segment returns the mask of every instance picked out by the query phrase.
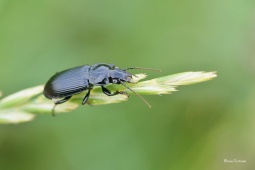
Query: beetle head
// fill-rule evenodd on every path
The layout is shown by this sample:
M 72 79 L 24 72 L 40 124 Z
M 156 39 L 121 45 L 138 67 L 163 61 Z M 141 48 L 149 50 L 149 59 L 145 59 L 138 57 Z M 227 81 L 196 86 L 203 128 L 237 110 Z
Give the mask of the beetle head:
M 139 94 L 137 93 L 125 84 L 125 82 L 132 83 L 131 81 L 132 79 L 132 74 L 131 74 L 126 71 L 132 69 L 143 70 L 147 70 L 158 71 L 158 72 L 161 70 L 150 68 L 133 67 L 129 68 L 123 69 L 122 70 L 116 67 L 114 69 L 110 70 L 109 78 L 109 82 L 115 84 L 121 84 L 134 93 L 142 100 L 143 100 L 145 104 L 146 104 L 151 108 L 150 104 Z
M 132 74 L 129 73 L 123 70 L 116 68 L 114 70 L 110 70 L 110 72 L 109 79 L 110 83 L 117 84 L 121 84 L 121 82 L 119 81 L 126 82 L 130 83 L 132 78 Z

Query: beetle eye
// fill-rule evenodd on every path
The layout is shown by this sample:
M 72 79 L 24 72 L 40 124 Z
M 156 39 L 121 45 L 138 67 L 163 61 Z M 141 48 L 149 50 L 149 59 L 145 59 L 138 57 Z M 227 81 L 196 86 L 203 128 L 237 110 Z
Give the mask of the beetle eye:
M 118 81 L 117 79 L 113 79 L 112 81 L 115 85 L 116 83 L 117 85 Z

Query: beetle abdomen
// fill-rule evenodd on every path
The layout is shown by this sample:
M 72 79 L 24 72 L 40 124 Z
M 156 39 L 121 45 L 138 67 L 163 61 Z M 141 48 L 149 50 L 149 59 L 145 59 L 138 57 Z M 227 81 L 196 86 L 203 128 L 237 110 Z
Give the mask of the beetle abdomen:
M 61 98 L 74 95 L 80 93 L 84 91 L 89 88 L 88 77 L 88 71 L 90 67 L 91 66 L 80 66 L 78 67 L 77 67 L 62 71 L 54 75 L 46 84 L 44 90 L 44 95 L 48 98 L 52 99 L 53 98 Z

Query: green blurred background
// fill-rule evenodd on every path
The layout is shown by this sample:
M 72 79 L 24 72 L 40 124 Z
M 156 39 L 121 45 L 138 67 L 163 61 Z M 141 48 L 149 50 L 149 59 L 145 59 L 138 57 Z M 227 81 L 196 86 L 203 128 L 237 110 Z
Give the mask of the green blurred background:
M 161 73 L 148 73 L 150 78 L 187 71 L 217 71 L 219 77 L 209 82 L 178 88 L 180 91 L 171 95 L 157 96 L 145 96 L 152 106 L 149 110 L 146 105 L 137 98 L 132 96 L 128 102 L 93 107 L 85 106 L 72 112 L 59 115 L 53 118 L 49 115 L 40 115 L 32 122 L 15 125 L 0 125 L 0 170 L 43 170 L 47 169 L 76 170 L 137 170 L 200 169 L 249 170 L 255 168 L 255 139 L 254 135 L 255 123 L 255 75 L 255 2 L 251 0 L 195 0 L 191 1 L 165 0 L 154 1 L 138 0 L 125 1 L 121 0 L 75 0 L 71 1 L 61 0 L 0 0 L 0 89 L 7 95 L 23 89 L 45 83 L 55 72 L 75 66 L 102 62 L 111 63 L 123 68 L 131 66 L 151 67 L 162 69 Z M 246 163 L 224 163 L 224 159 L 232 159 L 246 160 Z

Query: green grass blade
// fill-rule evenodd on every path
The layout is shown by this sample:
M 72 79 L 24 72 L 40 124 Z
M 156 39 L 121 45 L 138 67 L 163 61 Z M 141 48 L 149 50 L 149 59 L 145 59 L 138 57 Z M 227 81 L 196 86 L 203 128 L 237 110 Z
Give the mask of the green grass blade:
M 53 101 L 46 98 L 42 94 L 44 85 L 38 86 L 26 89 L 8 96 L 0 100 L 0 124 L 13 123 L 19 123 L 29 121 L 33 119 L 36 114 L 48 114 L 52 113 L 52 109 L 54 105 Z M 137 82 L 143 79 L 147 76 L 144 74 L 138 74 L 133 77 L 133 83 L 126 83 L 131 88 L 137 93 L 144 95 L 150 95 L 169 94 L 176 91 L 176 87 L 182 85 L 187 85 L 207 81 L 212 79 L 217 76 L 215 72 L 183 72 L 185 73 L 180 73 L 157 78 L 145 81 Z M 107 96 L 102 93 L 101 87 L 94 87 L 91 91 L 90 97 L 87 103 L 89 105 L 97 105 L 110 104 L 122 102 L 128 100 L 128 96 L 126 95 Z M 82 100 L 87 92 L 86 92 L 73 96 L 69 101 L 57 106 L 55 109 L 55 113 L 69 112 L 75 109 L 80 105 Z M 122 85 L 111 84 L 106 87 L 112 92 L 117 91 L 123 91 L 129 94 L 134 94 L 128 89 Z

